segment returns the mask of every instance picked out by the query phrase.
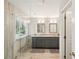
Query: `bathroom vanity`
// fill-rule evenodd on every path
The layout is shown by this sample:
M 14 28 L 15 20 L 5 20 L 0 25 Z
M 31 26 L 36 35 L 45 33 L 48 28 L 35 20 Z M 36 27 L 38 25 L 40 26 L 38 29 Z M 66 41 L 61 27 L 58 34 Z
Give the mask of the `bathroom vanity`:
M 59 37 L 32 37 L 32 48 L 46 48 L 51 49 L 49 48 L 54 49 L 59 49 Z

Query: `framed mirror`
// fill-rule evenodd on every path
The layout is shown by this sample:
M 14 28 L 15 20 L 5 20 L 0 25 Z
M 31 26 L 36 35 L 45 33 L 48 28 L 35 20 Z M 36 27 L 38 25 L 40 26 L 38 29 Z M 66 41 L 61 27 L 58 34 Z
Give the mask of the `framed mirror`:
M 45 24 L 44 23 L 40 23 L 38 24 L 37 25 L 37 33 L 44 33 L 45 31 Z
M 50 23 L 49 26 L 49 32 L 52 33 L 57 33 L 57 23 Z

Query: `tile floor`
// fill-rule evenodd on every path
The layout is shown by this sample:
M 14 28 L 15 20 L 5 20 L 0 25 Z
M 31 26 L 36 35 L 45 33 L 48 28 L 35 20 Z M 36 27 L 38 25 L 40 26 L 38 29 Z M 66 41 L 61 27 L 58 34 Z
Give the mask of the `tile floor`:
M 57 49 L 30 49 L 30 50 L 22 52 L 20 57 L 19 55 L 17 58 L 18 59 L 59 59 L 59 50 Z

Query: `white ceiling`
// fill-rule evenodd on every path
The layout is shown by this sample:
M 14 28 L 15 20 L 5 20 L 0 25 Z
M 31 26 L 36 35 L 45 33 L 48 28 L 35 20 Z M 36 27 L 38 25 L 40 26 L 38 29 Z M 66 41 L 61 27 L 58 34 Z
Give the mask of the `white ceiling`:
M 9 1 L 21 10 L 27 15 L 25 16 L 38 17 L 58 17 L 59 16 L 59 12 L 60 2 L 62 0 L 44 0 L 45 2 L 43 4 L 43 0 L 11 0 Z

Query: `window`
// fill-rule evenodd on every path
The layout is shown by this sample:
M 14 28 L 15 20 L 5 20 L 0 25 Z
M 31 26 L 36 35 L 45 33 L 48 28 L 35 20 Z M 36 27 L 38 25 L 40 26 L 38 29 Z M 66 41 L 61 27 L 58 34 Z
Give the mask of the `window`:
M 52 33 L 56 33 L 57 31 L 57 23 L 50 23 L 49 26 L 49 32 Z
M 24 22 L 20 21 L 22 20 L 17 20 L 16 18 L 16 35 L 20 35 L 20 36 L 25 34 L 25 26 Z
M 45 24 L 44 23 L 41 23 L 37 24 L 37 32 L 40 33 L 44 33 L 45 31 Z

